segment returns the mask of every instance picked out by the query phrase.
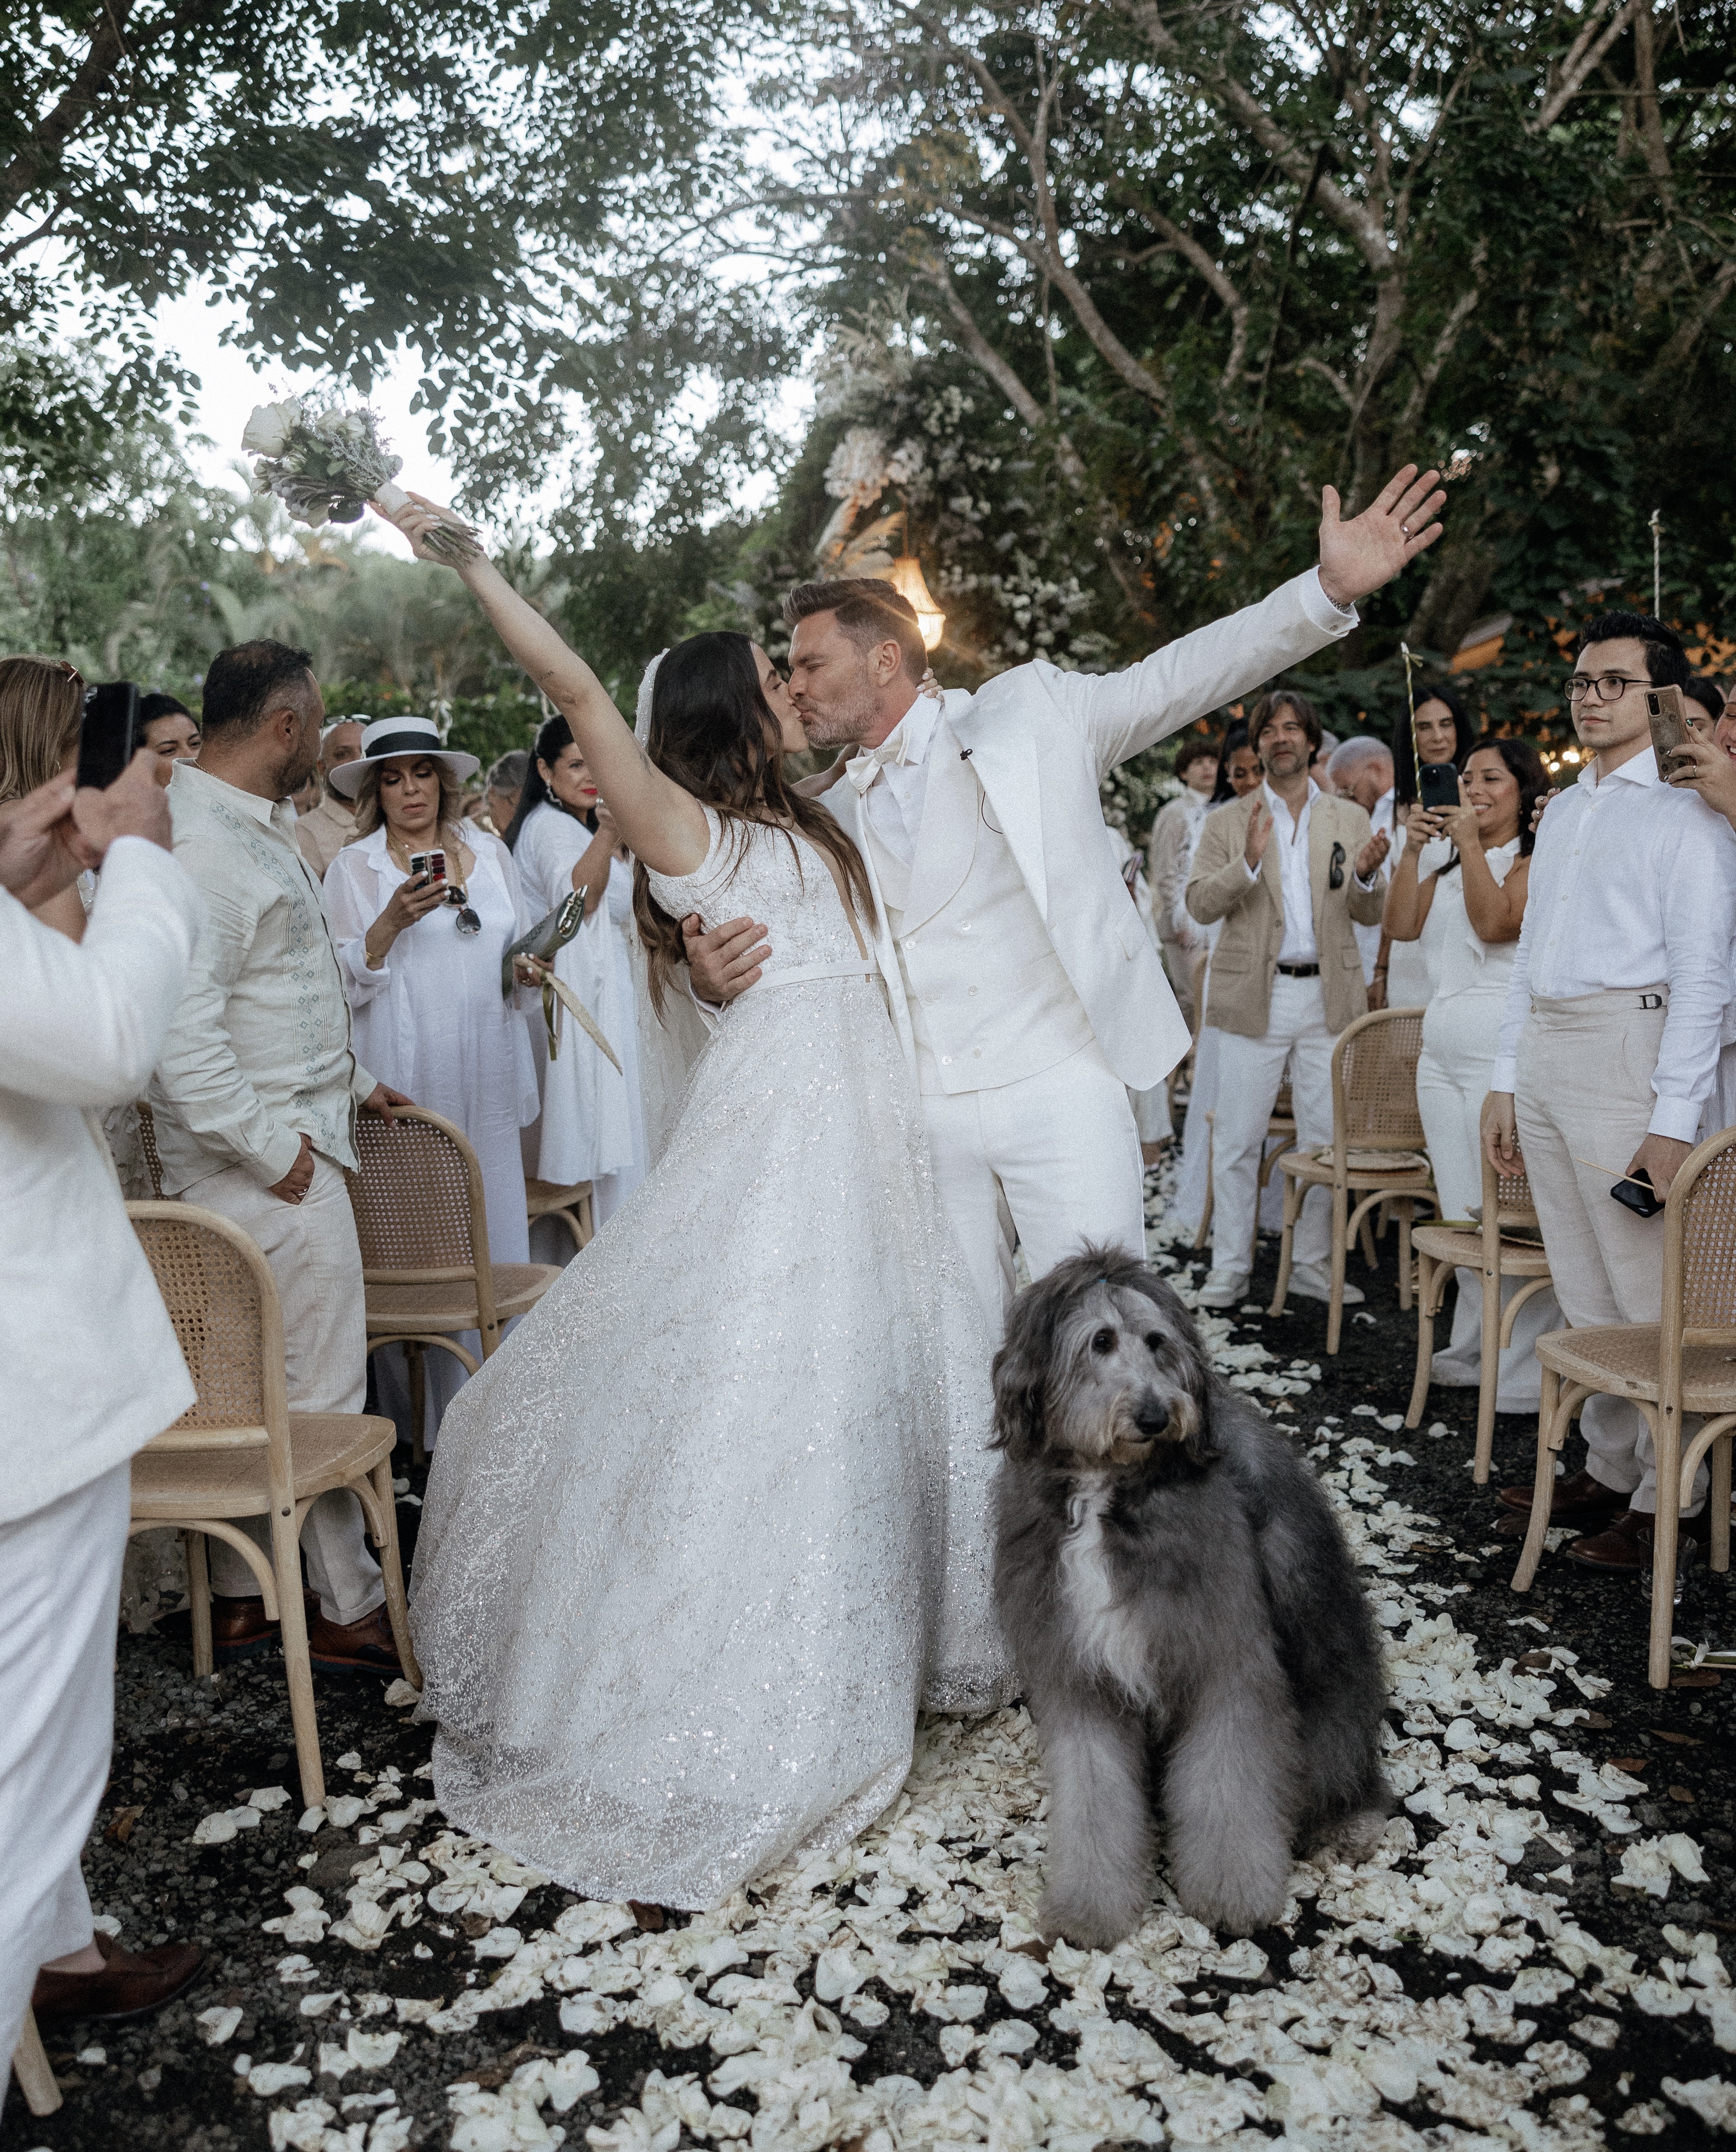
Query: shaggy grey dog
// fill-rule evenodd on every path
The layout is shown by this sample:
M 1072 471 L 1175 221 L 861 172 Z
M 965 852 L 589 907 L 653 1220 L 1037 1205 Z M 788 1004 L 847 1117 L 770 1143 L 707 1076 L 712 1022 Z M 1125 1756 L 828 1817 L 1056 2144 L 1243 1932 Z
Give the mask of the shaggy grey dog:
M 1153 1799 L 1160 1784 L 1174 1886 L 1185 1910 L 1213 1927 L 1240 1935 L 1277 1922 L 1284 1909 L 1292 1855 L 1331 1840 L 1358 1857 L 1378 1837 L 1391 1799 L 1378 1768 L 1377 1739 L 1385 1693 L 1375 1627 L 1325 1493 L 1288 1443 L 1246 1398 L 1213 1374 L 1185 1307 L 1150 1269 L 1117 1250 L 1087 1247 L 1018 1297 L 993 1368 L 999 1472 L 996 1589 L 1002 1618 L 1042 1740 L 1050 1788 L 1048 1883 L 1040 1918 L 1046 1935 L 1109 1948 L 1140 1923 L 1151 1898 Z

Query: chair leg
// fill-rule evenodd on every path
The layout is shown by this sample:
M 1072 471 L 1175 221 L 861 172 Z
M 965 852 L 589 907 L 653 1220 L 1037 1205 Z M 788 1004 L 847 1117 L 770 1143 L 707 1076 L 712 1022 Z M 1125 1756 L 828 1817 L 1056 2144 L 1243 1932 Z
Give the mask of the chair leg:
M 1358 1242 L 1367 1268 L 1372 1271 L 1378 1267 L 1378 1257 L 1370 1214 L 1365 1212 L 1358 1228 Z
M 1526 1537 L 1511 1586 L 1516 1592 L 1530 1590 L 1546 1545 L 1549 1515 L 1553 1498 L 1556 1457 L 1564 1441 L 1569 1414 L 1562 1406 L 1558 1373 L 1545 1366 L 1541 1371 L 1541 1391 L 1533 1499 Z
M 1434 1307 L 1433 1290 L 1435 1265 L 1427 1254 L 1419 1254 L 1418 1340 L 1415 1371 L 1413 1390 L 1404 1424 L 1412 1430 L 1420 1424 L 1432 1368 Z
M 1284 1212 L 1281 1236 L 1278 1268 L 1273 1298 L 1267 1313 L 1273 1317 L 1283 1314 L 1292 1265 L 1294 1233 L 1304 1186 L 1293 1175 L 1285 1173 Z
M 1411 1305 L 1411 1266 L 1413 1216 L 1414 1207 L 1409 1198 L 1400 1198 L 1393 1205 L 1398 1218 L 1399 1269 L 1398 1272 L 1399 1304 L 1402 1312 L 1409 1312 Z
M 280 1605 L 281 1638 L 304 1809 L 322 1805 L 326 1794 L 317 1728 L 302 1583 L 299 1540 L 294 1518 L 273 1515 L 272 1520 L 272 1551 Z
M 1713 1443 L 1708 1463 L 1710 1469 L 1711 1540 L 1710 1549 L 1710 1568 L 1721 1574 L 1729 1569 L 1732 1454 L 1732 1440 L 1728 1435 Z
M 193 1667 L 195 1677 L 209 1677 L 214 1670 L 214 1658 L 207 1549 L 205 1533 L 191 1530 L 182 1534 L 188 1570 L 193 1653 Z
M 587 1236 L 582 1230 L 576 1206 L 570 1206 L 553 1213 L 567 1228 L 574 1240 L 576 1253 L 581 1252 L 586 1243 Z
M 12 2068 L 23 2092 L 28 2111 L 34 2116 L 44 2116 L 59 2109 L 63 2099 L 47 2056 L 32 2009 L 27 2007 L 19 2039 L 12 2059 Z
M 1500 1275 L 1485 1271 L 1481 1280 L 1482 1323 L 1480 1348 L 1479 1403 L 1474 1466 L 1474 1484 L 1481 1487 L 1489 1481 L 1492 1450 L 1493 1425 L 1499 1378 L 1500 1318 Z
M 427 1461 L 424 1435 L 426 1409 L 426 1376 L 424 1348 L 419 1342 L 408 1341 L 405 1347 L 409 1379 L 409 1406 L 412 1427 L 412 1455 L 414 1465 L 420 1469 Z
M 1214 1210 L 1214 1196 L 1212 1178 L 1215 1129 L 1208 1125 L 1207 1137 L 1206 1186 L 1200 1221 L 1192 1244 L 1193 1249 L 1195 1252 L 1207 1245 Z M 1256 1216 L 1257 1227 L 1257 1204 Z
M 1348 1248 L 1348 1200 L 1347 1190 L 1335 1186 L 1332 1192 L 1332 1271 L 1327 1346 L 1327 1355 L 1336 1355 L 1339 1349 L 1343 1311 L 1343 1293 Z M 1367 1215 L 1362 1222 L 1366 1231 Z
M 407 1604 L 397 1531 L 391 1463 L 388 1457 L 373 1469 L 372 1477 L 379 1512 L 384 1521 L 384 1536 L 375 1540 L 393 1637 L 406 1678 L 419 1690 L 422 1686 L 421 1672 L 412 1647 Z
M 1683 1492 L 1681 1483 L 1681 1414 L 1676 1407 L 1660 1407 L 1653 1421 L 1657 1498 L 1653 1533 L 1652 1581 L 1648 1659 L 1648 1683 L 1655 1689 L 1668 1689 L 1671 1674 L 1670 1647 L 1673 1632 L 1676 1573 Z

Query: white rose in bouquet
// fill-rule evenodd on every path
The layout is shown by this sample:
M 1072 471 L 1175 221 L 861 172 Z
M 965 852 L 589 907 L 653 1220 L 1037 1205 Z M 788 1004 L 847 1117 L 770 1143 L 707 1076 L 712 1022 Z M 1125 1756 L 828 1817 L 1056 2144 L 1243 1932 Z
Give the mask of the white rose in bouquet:
M 302 414 L 299 400 L 294 398 L 253 408 L 242 437 L 241 444 L 244 450 L 264 456 L 281 456 L 287 449 Z

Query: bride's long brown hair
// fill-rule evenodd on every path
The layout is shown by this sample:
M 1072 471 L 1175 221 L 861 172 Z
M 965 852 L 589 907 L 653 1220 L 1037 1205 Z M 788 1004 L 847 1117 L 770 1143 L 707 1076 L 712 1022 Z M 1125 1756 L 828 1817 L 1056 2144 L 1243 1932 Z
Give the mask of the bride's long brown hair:
M 673 647 L 662 659 L 654 678 L 647 752 L 652 763 L 688 793 L 734 825 L 738 866 L 749 824 L 779 827 L 800 864 L 792 831 L 798 831 L 835 864 L 855 916 L 872 927 L 876 910 L 865 867 L 858 849 L 822 803 L 796 793 L 785 780 L 778 721 L 762 693 L 753 642 L 744 632 L 715 631 L 697 634 Z M 647 982 L 653 1007 L 661 1016 L 673 968 L 686 960 L 681 926 L 652 896 L 645 865 L 635 861 L 633 910 L 647 957 Z

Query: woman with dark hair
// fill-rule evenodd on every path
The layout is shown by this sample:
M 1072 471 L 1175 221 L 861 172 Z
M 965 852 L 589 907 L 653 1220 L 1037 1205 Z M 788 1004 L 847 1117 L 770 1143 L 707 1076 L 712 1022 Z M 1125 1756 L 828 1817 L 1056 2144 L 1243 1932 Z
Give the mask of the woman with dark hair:
M 647 1165 L 633 982 L 627 938 L 632 917 L 633 874 L 626 848 L 565 718 L 556 714 L 541 726 L 505 841 L 512 847 L 530 918 L 537 921 L 558 908 L 574 890 L 584 892 L 584 921 L 580 931 L 555 957 L 555 972 L 595 1018 L 621 1061 L 618 1071 L 576 1027 L 564 1024 L 556 1054 L 544 1066 L 537 1177 L 561 1187 L 591 1181 L 595 1223 L 607 1222 L 643 1180 Z
M 170 783 L 176 761 L 197 761 L 202 738 L 197 722 L 182 701 L 164 691 L 155 691 L 142 697 L 139 708 L 139 742 L 159 756 L 158 780 L 166 788 Z M 316 790 L 309 807 L 317 803 L 319 794 Z
M 1451 763 L 1461 769 L 1476 737 L 1459 693 L 1449 685 L 1435 682 L 1417 688 L 1414 696 L 1415 746 L 1423 764 Z M 1408 711 L 1394 723 L 1392 749 L 1396 802 L 1400 808 L 1414 804 L 1418 797 L 1417 756 L 1413 754 L 1411 720 Z
M 872 897 L 861 855 L 823 804 L 795 792 L 785 759 L 808 744 L 783 678 L 747 635 L 707 632 L 680 642 L 657 663 L 637 741 L 591 672 L 484 557 L 457 568 L 521 665 L 563 715 L 575 747 L 636 855 L 635 903 L 653 1001 L 668 997 L 689 915 L 713 926 L 746 911 L 765 926 L 777 959 L 725 1012 L 693 1068 L 668 1144 L 641 1187 L 451 1406 L 429 1482 L 416 1558 L 413 1616 L 443 1812 L 587 1896 L 708 1908 L 799 1845 L 810 1858 L 846 1844 L 893 1799 L 909 1768 L 917 1706 L 982 1710 L 1006 1698 L 1011 1677 L 988 1588 L 989 1342 L 980 1305 L 937 1200 L 920 1109 L 871 957 Z M 413 506 L 397 519 L 424 558 L 428 512 Z M 536 774 L 553 790 L 564 759 L 539 753 Z
M 1261 783 L 1263 773 L 1259 756 L 1249 744 L 1247 723 L 1239 719 L 1226 728 L 1219 749 L 1219 776 L 1210 803 L 1214 807 L 1245 795 Z
M 1550 776 L 1536 749 L 1525 740 L 1485 738 L 1471 749 L 1460 772 L 1460 806 L 1432 814 L 1413 804 L 1406 811 L 1409 840 L 1393 876 L 1385 921 L 1396 942 L 1414 942 L 1427 926 L 1439 956 L 1438 985 L 1427 1006 L 1415 1086 L 1444 1218 L 1464 1221 L 1482 1202 L 1480 1114 L 1489 1087 L 1528 892 L 1533 808 L 1550 790 Z M 1512 1342 L 1500 1356 L 1496 1405 L 1500 1411 L 1535 1411 L 1540 1393 L 1535 1339 L 1561 1320 L 1554 1295 L 1546 1290 L 1521 1309 Z M 1474 1272 L 1461 1270 L 1450 1344 L 1435 1357 L 1434 1380 L 1449 1387 L 1475 1387 L 1480 1376 L 1481 1288 Z

